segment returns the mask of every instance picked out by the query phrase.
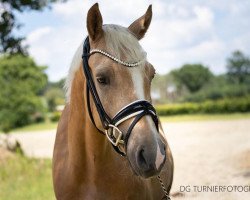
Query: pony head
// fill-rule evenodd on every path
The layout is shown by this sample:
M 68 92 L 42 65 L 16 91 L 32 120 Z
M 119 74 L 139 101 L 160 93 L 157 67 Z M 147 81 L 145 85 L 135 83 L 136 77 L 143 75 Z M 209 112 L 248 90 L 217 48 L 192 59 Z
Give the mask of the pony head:
M 144 15 L 136 20 L 128 27 L 124 27 L 117 25 L 103 25 L 103 20 L 99 9 L 98 4 L 94 4 L 88 11 L 87 20 L 87 27 L 89 38 L 90 50 L 97 52 L 90 56 L 88 62 L 97 92 L 103 107 L 110 118 L 113 118 L 119 110 L 133 102 L 140 100 L 144 100 L 151 102 L 150 90 L 151 86 L 151 82 L 155 74 L 155 70 L 152 64 L 147 61 L 146 53 L 138 42 L 143 38 L 149 27 L 152 17 L 152 6 L 150 5 Z M 131 132 L 125 148 L 128 161 L 134 173 L 139 176 L 146 178 L 158 175 L 164 164 L 166 157 L 166 143 L 162 133 L 159 132 L 151 116 L 145 115 L 136 123 Z M 103 126 L 93 100 L 90 104 L 95 123 L 98 129 L 103 130 Z M 119 124 L 119 129 L 125 136 L 135 117 L 132 117 Z M 135 66 L 129 66 L 129 63 L 139 63 Z M 119 148 L 123 149 L 122 144 Z

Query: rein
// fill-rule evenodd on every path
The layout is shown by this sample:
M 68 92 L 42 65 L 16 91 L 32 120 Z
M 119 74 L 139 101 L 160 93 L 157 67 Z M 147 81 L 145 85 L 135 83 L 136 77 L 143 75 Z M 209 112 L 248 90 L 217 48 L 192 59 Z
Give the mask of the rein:
M 86 85 L 86 92 L 88 112 L 91 120 L 94 125 L 99 132 L 106 135 L 108 139 L 111 143 L 115 150 L 122 156 L 126 156 L 127 145 L 131 133 L 136 124 L 138 123 L 141 118 L 147 115 L 151 116 L 156 127 L 159 132 L 159 123 L 155 108 L 153 106 L 151 103 L 145 100 L 137 100 L 129 104 L 124 107 L 111 119 L 103 107 L 96 89 L 94 82 L 88 62 L 89 57 L 95 53 L 99 53 L 127 67 L 135 67 L 139 65 L 142 61 L 135 63 L 128 63 L 120 60 L 114 57 L 108 53 L 104 51 L 97 49 L 90 50 L 89 38 L 87 37 L 84 42 L 83 47 L 83 53 L 82 57 L 83 63 L 83 68 L 87 84 Z M 105 130 L 105 133 L 97 127 L 91 110 L 90 101 L 90 92 L 92 97 L 104 130 Z M 127 131 L 125 135 L 118 127 L 122 123 L 127 120 L 133 118 L 134 118 Z M 162 199 L 170 200 L 169 195 L 159 175 L 158 178 L 159 182 L 164 193 L 164 197 Z M 120 150 L 120 145 L 124 146 L 125 151 Z

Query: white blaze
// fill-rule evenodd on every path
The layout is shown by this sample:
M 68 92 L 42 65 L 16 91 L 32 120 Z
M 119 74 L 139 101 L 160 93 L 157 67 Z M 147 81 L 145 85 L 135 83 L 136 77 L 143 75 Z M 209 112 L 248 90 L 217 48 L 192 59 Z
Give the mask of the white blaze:
M 145 100 L 144 84 L 143 79 L 143 74 L 144 72 L 142 67 L 140 66 L 138 67 L 130 68 L 129 70 L 132 78 L 134 89 L 135 94 L 137 98 L 141 100 Z M 157 145 L 157 151 L 155 164 L 157 169 L 159 169 L 160 165 L 162 164 L 164 160 L 164 155 L 161 153 L 160 148 L 158 143 Z M 147 121 L 150 126 L 151 130 L 153 130 L 154 124 L 151 117 L 150 116 L 146 116 Z
M 139 67 L 134 67 L 129 69 L 132 79 L 134 87 L 135 95 L 136 95 L 138 99 L 143 100 L 145 99 L 144 90 L 143 75 L 143 71 L 142 66 L 137 66 Z
M 130 73 L 132 78 L 134 88 L 134 92 L 138 100 L 146 100 L 145 95 L 143 77 L 144 71 L 143 66 L 139 66 L 137 67 L 129 68 Z M 146 116 L 147 121 L 150 126 L 150 127 L 152 131 L 154 126 L 155 126 L 151 117 L 150 116 Z

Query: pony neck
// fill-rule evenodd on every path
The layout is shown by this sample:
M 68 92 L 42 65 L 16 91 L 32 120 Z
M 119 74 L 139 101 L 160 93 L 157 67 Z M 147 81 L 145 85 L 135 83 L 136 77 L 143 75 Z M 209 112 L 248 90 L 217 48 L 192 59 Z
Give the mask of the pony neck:
M 112 150 L 111 146 L 107 141 L 105 136 L 100 133 L 92 123 L 89 116 L 87 107 L 86 94 L 86 80 L 81 66 L 80 69 L 76 72 L 75 77 L 72 83 L 71 90 L 69 119 L 68 128 L 68 134 L 69 156 L 70 162 L 75 166 L 80 167 L 82 171 L 86 167 L 96 168 L 96 166 L 102 166 L 97 164 L 97 162 L 107 162 L 107 159 L 112 159 L 113 154 L 108 151 Z M 109 154 L 108 158 L 105 155 Z

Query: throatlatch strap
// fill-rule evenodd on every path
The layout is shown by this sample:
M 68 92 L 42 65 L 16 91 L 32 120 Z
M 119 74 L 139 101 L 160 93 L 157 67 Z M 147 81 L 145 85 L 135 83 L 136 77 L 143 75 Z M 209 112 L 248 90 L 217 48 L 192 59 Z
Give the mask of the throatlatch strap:
M 90 92 L 88 86 L 86 88 L 87 104 L 89 116 L 93 124 L 99 132 L 105 135 L 105 133 L 99 129 L 96 125 L 95 121 L 92 114 L 90 102 L 90 98 L 89 94 Z
M 83 57 L 82 55 L 83 62 L 83 66 L 84 72 L 86 79 L 87 85 L 92 95 L 94 101 L 100 118 L 104 128 L 107 129 L 109 124 L 111 120 L 109 117 L 106 113 L 102 105 L 97 92 L 90 70 L 88 63 L 89 53 L 90 48 L 89 44 L 89 40 L 88 37 L 87 37 L 84 43 L 83 50 Z

